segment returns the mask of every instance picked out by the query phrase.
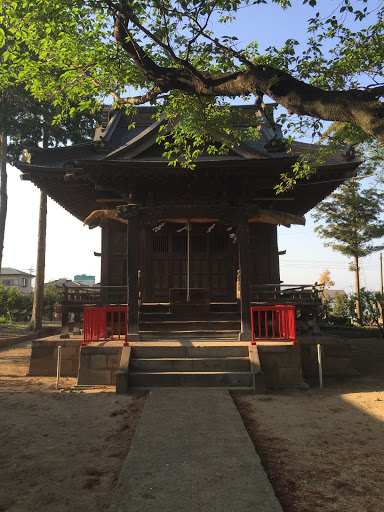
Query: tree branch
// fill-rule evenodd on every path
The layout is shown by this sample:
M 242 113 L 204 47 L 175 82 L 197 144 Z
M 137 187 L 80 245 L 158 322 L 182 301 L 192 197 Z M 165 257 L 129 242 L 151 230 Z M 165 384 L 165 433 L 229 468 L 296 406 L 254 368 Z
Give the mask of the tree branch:
M 373 89 L 363 91 L 355 89 L 344 91 L 327 91 L 304 82 L 285 72 L 268 65 L 254 65 L 242 53 L 227 47 L 204 33 L 202 35 L 210 40 L 223 51 L 239 60 L 248 69 L 227 73 L 216 73 L 212 74 L 194 69 L 188 62 L 177 57 L 175 62 L 179 66 L 171 68 L 159 66 L 133 38 L 128 29 L 128 21 L 124 15 L 117 11 L 114 26 L 114 35 L 117 42 L 135 62 L 149 81 L 153 82 L 153 88 L 145 95 L 139 97 L 137 104 L 141 104 L 147 95 L 149 101 L 160 94 L 165 94 L 173 90 L 179 90 L 191 95 L 230 97 L 264 94 L 284 107 L 291 113 L 309 116 L 324 120 L 352 123 L 360 127 L 368 134 L 384 143 L 384 104 L 377 99 L 384 94 L 384 87 L 380 86 Z M 134 22 L 135 26 L 141 30 L 171 56 L 173 51 L 168 45 L 158 41 L 156 37 L 138 23 Z

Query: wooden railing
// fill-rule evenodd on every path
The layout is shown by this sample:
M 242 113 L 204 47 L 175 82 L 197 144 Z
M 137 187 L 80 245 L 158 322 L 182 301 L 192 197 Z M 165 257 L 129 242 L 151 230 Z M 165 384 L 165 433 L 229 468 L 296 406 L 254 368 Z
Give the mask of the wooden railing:
M 83 339 L 82 346 L 86 346 L 88 342 L 111 341 L 124 341 L 124 345 L 128 345 L 127 340 L 127 330 L 126 326 L 127 318 L 127 307 L 98 307 L 84 308 L 84 316 Z
M 299 285 L 283 284 L 273 284 L 251 285 L 251 301 L 254 302 L 266 303 L 297 304 L 305 304 L 309 303 L 314 304 L 321 303 L 322 293 L 324 286 L 316 283 L 312 285 L 301 284 Z
M 100 286 L 86 287 L 82 286 L 76 287 L 68 287 L 64 285 L 62 294 L 60 304 L 64 306 L 71 305 L 91 305 L 120 304 L 127 304 L 127 286 Z

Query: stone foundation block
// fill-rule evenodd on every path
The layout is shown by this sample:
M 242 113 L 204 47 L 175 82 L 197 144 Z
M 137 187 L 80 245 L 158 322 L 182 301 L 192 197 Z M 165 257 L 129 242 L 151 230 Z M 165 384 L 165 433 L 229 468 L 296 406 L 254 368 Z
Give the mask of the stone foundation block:
M 111 370 L 107 369 L 99 370 L 101 369 L 86 369 L 80 368 L 79 370 L 78 385 L 113 385 L 112 379 Z
M 90 368 L 93 369 L 104 369 L 108 368 L 107 357 L 106 355 L 100 354 L 91 354 L 90 361 Z

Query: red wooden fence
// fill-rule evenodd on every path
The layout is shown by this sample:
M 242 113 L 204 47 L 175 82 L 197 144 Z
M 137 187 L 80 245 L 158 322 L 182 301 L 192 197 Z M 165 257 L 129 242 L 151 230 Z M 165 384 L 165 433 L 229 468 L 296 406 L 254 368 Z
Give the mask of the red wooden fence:
M 123 340 L 127 345 L 127 307 L 115 307 L 103 306 L 105 307 L 84 308 L 83 338 L 83 342 L 82 346 L 86 346 L 88 342 L 104 341 Z
M 276 305 L 274 306 L 259 306 L 251 307 L 252 331 L 252 344 L 255 345 L 257 341 L 290 341 L 294 344 L 298 344 L 296 337 L 295 307 L 290 305 Z

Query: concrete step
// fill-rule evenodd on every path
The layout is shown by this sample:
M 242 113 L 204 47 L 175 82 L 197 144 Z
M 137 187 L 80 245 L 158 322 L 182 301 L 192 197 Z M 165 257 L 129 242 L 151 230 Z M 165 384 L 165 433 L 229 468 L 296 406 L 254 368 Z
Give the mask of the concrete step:
M 129 387 L 177 387 L 181 386 L 202 387 L 252 387 L 252 374 L 249 372 L 162 372 L 135 372 L 129 374 Z
M 130 359 L 129 372 L 221 372 L 225 371 L 238 372 L 250 372 L 250 362 L 248 357 L 230 357 L 208 358 L 195 358 L 157 358 L 135 359 Z
M 141 332 L 150 331 L 175 331 L 179 332 L 204 331 L 239 331 L 241 328 L 240 320 L 221 320 L 217 321 L 207 320 L 188 320 L 190 321 L 170 320 L 167 320 L 160 321 L 140 321 L 139 325 L 139 329 Z
M 141 345 L 133 345 L 131 348 L 131 358 L 136 359 L 140 358 L 147 359 L 170 358 L 226 358 L 233 357 L 248 358 L 248 345 L 215 345 L 213 344 L 208 346 L 198 346 L 194 345 L 186 346 L 177 345 L 169 346 L 161 346 L 151 345 L 147 346 Z

